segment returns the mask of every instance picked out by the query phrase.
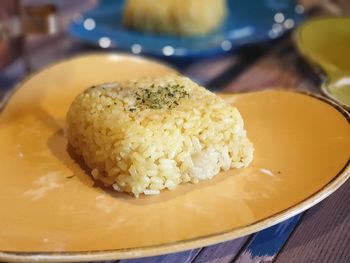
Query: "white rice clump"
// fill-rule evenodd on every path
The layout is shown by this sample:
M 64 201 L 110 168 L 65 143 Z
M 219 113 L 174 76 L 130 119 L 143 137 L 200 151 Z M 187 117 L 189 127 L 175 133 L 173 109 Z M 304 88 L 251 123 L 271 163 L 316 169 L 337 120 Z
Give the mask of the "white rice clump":
M 67 130 L 68 140 L 78 154 L 82 155 L 86 163 L 92 170 L 92 175 L 94 179 L 101 181 L 107 186 L 112 186 L 115 191 L 132 193 L 137 197 L 141 194 L 151 195 L 158 194 L 164 189 L 174 189 L 177 185 L 190 182 L 197 183 L 202 180 L 211 179 L 222 170 L 246 167 L 253 159 L 253 147 L 246 135 L 243 120 L 238 110 L 211 92 L 193 82 L 187 78 L 174 75 L 170 75 L 162 77 L 148 77 L 121 82 L 110 83 L 91 87 L 77 97 L 72 104 L 67 115 L 68 126 Z

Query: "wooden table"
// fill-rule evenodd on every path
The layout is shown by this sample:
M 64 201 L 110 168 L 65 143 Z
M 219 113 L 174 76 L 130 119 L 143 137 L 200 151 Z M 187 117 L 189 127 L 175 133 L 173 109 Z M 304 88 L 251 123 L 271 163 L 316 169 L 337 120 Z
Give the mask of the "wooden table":
M 141 259 L 118 261 L 122 263 L 137 263 L 162 262 L 166 263 L 189 262 L 273 262 L 350 262 L 350 181 L 332 195 L 322 202 L 305 212 L 279 224 L 254 234 L 220 244 L 178 253 Z M 300 58 L 292 44 L 290 36 L 286 36 L 268 45 L 256 47 L 247 47 L 237 52 L 231 53 L 221 57 L 203 59 L 187 65 L 182 65 L 178 70 L 211 89 L 229 92 L 245 92 L 270 88 L 278 88 L 307 91 L 319 93 L 318 80 L 315 75 Z M 71 38 L 63 31 L 54 37 L 29 37 L 27 45 L 27 55 L 26 62 L 32 70 L 38 70 L 49 63 L 68 56 L 89 51 L 94 48 L 86 46 Z M 20 59 L 0 72 L 0 97 L 4 95 L 16 82 L 24 77 L 27 73 L 24 60 Z M 57 3 L 61 9 L 60 17 L 63 22 L 63 29 L 67 26 L 69 19 L 73 17 L 79 12 L 93 5 L 95 1 L 83 1 L 62 1 Z M 323 12 L 318 5 L 318 1 L 304 0 L 303 4 L 308 12 L 313 14 Z

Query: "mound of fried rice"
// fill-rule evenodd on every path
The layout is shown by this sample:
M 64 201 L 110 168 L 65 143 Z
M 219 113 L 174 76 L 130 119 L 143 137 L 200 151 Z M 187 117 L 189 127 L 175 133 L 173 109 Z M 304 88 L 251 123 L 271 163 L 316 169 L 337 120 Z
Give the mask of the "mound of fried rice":
M 198 85 L 188 78 L 175 75 L 168 75 L 161 77 L 147 77 L 121 82 L 109 83 L 91 87 L 77 97 L 73 102 L 67 114 L 67 131 L 68 141 L 78 154 L 82 155 L 86 163 L 92 170 L 91 174 L 95 180 L 101 181 L 107 186 L 112 186 L 114 190 L 133 194 L 137 197 L 141 194 L 151 195 L 158 194 L 164 189 L 173 189 L 180 184 L 187 183 L 194 183 L 212 178 L 222 170 L 246 167 L 253 159 L 253 147 L 246 134 L 243 120 L 238 110 L 213 93 Z

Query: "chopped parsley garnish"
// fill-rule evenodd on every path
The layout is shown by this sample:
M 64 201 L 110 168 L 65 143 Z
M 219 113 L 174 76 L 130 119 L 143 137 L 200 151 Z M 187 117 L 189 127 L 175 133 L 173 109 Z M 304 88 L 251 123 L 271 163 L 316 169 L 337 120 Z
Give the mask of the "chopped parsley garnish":
M 154 83 L 148 88 L 138 89 L 134 95 L 136 99 L 135 106 L 140 109 L 142 108 L 159 109 L 166 108 L 170 109 L 175 107 L 179 105 L 179 101 L 185 97 L 189 97 L 189 93 L 186 91 L 184 86 L 179 84 L 163 86 L 159 86 L 155 87 Z M 128 109 L 133 112 L 135 108 Z

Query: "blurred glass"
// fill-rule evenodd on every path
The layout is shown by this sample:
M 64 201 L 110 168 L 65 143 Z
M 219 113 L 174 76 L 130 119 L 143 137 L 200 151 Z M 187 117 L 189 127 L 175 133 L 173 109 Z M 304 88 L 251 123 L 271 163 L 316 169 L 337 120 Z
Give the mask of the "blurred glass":
M 0 69 L 2 68 L 11 62 L 16 58 L 22 55 L 23 51 L 23 38 L 21 30 L 20 19 L 20 12 L 19 1 L 8 0 L 0 1 Z
M 55 6 L 49 3 L 21 6 L 20 1 L 18 0 L 1 0 L 0 3 L 0 69 L 9 64 L 17 58 L 24 55 L 24 40 L 27 33 L 38 33 L 53 34 L 57 33 L 56 10 Z

